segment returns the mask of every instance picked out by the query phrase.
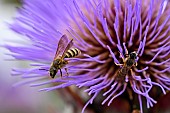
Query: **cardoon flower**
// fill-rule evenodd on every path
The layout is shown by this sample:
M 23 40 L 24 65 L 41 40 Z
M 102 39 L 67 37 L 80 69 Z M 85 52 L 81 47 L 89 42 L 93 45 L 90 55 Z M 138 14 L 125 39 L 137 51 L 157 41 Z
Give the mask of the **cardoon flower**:
M 13 75 L 20 75 L 24 78 L 34 78 L 29 81 L 23 82 L 18 84 L 34 82 L 31 86 L 37 86 L 57 83 L 51 87 L 40 89 L 40 91 L 49 91 L 74 85 L 80 88 L 85 87 L 87 92 L 91 97 L 82 110 L 83 113 L 86 107 L 93 102 L 96 97 L 102 94 L 102 105 L 107 104 L 108 106 L 112 103 L 114 99 L 126 93 L 129 95 L 128 97 L 132 104 L 132 110 L 143 113 L 142 102 L 144 98 L 148 109 L 158 102 L 152 98 L 152 90 L 154 87 L 161 89 L 163 94 L 166 94 L 166 91 L 170 90 L 170 41 L 170 4 L 168 0 L 87 0 L 83 1 L 73 0 L 69 1 L 65 0 L 61 1 L 55 0 L 47 0 L 43 1 L 37 0 L 27 1 L 23 1 L 23 6 L 19 11 L 19 15 L 11 26 L 14 31 L 27 37 L 28 43 L 26 46 L 21 44 L 17 46 L 5 45 L 12 53 L 11 55 L 15 58 L 20 60 L 33 61 L 30 65 L 33 68 L 27 69 L 13 69 Z M 65 34 L 71 39 L 73 39 L 74 45 L 72 45 L 82 51 L 80 56 L 73 58 L 66 58 L 69 60 L 69 64 L 67 65 L 69 76 L 66 76 L 66 72 L 62 69 L 64 77 L 60 77 L 60 73 L 57 73 L 57 77 L 52 80 L 49 76 L 49 72 L 44 70 L 49 70 L 51 62 L 52 62 L 57 48 L 58 41 L 63 34 Z M 122 67 L 115 64 L 124 64 L 121 57 L 126 58 L 126 49 L 129 53 L 134 52 L 138 53 L 135 61 L 138 65 L 131 68 L 121 80 L 118 79 L 118 72 Z M 136 97 L 138 101 L 133 101 Z M 138 103 L 140 107 L 138 109 Z

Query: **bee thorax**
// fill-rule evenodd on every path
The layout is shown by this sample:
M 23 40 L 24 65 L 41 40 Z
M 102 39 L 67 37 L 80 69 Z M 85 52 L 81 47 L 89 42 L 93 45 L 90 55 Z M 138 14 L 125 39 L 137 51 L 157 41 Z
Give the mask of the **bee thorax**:
M 135 62 L 133 61 L 135 60 L 128 59 L 126 63 L 127 66 L 133 66 Z

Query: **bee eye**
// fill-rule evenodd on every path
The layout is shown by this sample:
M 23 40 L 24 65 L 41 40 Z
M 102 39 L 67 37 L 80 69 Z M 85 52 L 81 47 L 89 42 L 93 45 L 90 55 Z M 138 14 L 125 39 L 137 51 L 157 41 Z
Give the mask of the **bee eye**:
M 54 60 L 53 63 L 56 64 L 60 64 L 60 61 L 58 60 Z
M 60 64 L 62 62 L 58 61 L 57 64 Z

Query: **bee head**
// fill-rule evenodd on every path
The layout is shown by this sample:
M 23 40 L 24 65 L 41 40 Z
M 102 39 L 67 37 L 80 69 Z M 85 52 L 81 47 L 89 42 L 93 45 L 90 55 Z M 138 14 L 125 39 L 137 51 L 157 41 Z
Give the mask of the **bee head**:
M 49 71 L 50 72 L 50 76 L 53 78 L 54 78 L 57 72 L 56 68 L 55 67 L 51 67 Z
M 137 58 L 137 54 L 134 50 L 134 52 L 131 52 L 129 55 L 131 60 L 132 59 L 136 59 Z

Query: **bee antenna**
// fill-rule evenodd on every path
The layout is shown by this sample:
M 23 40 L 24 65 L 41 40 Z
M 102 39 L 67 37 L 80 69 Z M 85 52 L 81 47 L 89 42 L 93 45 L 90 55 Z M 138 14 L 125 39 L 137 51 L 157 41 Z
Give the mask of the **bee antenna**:
M 41 70 L 49 71 L 50 70 L 44 69 L 38 69 Z

